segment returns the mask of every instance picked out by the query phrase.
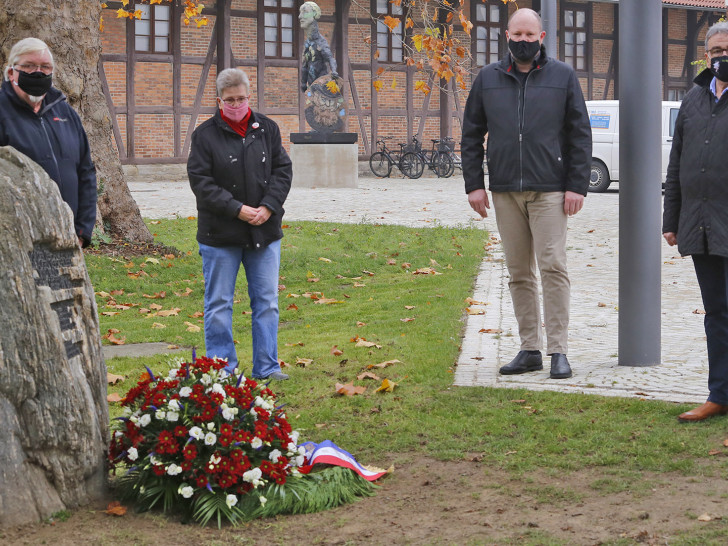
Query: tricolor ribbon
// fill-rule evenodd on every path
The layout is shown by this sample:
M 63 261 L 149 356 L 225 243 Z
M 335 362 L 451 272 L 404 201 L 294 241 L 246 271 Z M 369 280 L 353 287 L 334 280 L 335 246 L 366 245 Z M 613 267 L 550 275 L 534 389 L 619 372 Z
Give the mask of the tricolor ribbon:
M 339 466 L 351 469 L 368 481 L 375 481 L 390 471 L 374 467 L 361 465 L 352 455 L 329 440 L 326 440 L 317 444 L 313 442 L 306 442 L 300 445 L 305 448 L 305 464 L 297 469 L 303 474 L 309 473 L 315 464 L 326 464 Z

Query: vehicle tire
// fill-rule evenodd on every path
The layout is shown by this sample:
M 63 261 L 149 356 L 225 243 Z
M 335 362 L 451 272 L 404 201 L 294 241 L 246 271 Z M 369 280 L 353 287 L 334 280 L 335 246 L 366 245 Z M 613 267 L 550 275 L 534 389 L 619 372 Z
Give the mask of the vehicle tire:
M 391 172 L 392 165 L 387 157 L 382 151 L 373 153 L 371 156 L 369 162 L 371 171 L 378 177 L 384 178 L 389 176 Z
M 452 175 L 454 168 L 453 160 L 447 153 L 435 152 L 432 161 L 433 169 L 439 178 L 446 178 Z
M 411 179 L 416 179 L 422 176 L 424 169 L 424 162 L 419 154 L 412 152 L 406 152 L 400 160 L 399 168 L 404 175 Z
M 606 191 L 611 182 L 607 168 L 601 161 L 593 159 L 591 166 L 591 171 L 588 191 L 599 193 Z

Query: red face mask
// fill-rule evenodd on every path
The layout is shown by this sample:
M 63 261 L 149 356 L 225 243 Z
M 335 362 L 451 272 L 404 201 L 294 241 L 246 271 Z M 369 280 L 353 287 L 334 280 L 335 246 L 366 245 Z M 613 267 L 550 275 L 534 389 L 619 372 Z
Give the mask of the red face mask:
M 236 106 L 232 106 L 223 101 L 222 101 L 222 112 L 225 117 L 230 120 L 236 122 L 240 122 L 247 114 L 249 110 L 249 104 L 248 100 L 246 100 Z

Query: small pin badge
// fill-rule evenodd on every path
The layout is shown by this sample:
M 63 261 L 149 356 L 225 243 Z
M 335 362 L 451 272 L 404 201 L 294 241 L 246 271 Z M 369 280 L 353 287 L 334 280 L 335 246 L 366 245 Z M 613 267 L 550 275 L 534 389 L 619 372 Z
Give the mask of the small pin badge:
M 254 122 L 252 125 L 253 130 L 254 129 L 257 129 L 259 127 L 259 123 L 258 122 Z

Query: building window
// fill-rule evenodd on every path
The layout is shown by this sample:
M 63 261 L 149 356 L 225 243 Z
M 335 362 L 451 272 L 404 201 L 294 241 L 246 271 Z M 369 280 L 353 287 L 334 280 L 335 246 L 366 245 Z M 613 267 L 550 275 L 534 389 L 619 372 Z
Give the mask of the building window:
M 680 101 L 684 98 L 686 91 L 684 88 L 669 88 L 668 91 L 667 101 Z
M 294 20 L 296 20 L 295 0 L 264 0 L 264 45 L 266 57 L 281 58 L 294 58 Z
M 377 60 L 380 62 L 387 62 L 398 63 L 403 61 L 403 47 L 405 18 L 403 16 L 402 2 L 399 6 L 388 0 L 376 0 L 376 13 L 377 17 L 376 26 L 377 49 L 378 55 Z M 392 32 L 382 19 L 388 15 L 401 21 L 401 22 Z
M 134 8 L 142 12 L 141 18 L 135 21 L 135 50 L 141 52 L 170 53 L 171 6 L 169 4 L 165 5 L 153 5 L 138 3 Z
M 500 5 L 491 5 L 480 2 L 472 2 L 474 13 L 472 20 L 475 31 L 475 50 L 473 53 L 477 66 L 483 66 L 498 61 L 501 55 L 500 48 L 500 41 L 503 19 Z
M 564 51 L 563 56 L 564 62 L 571 65 L 576 71 L 587 71 L 587 14 L 585 9 L 564 9 L 562 13 L 562 22 Z

